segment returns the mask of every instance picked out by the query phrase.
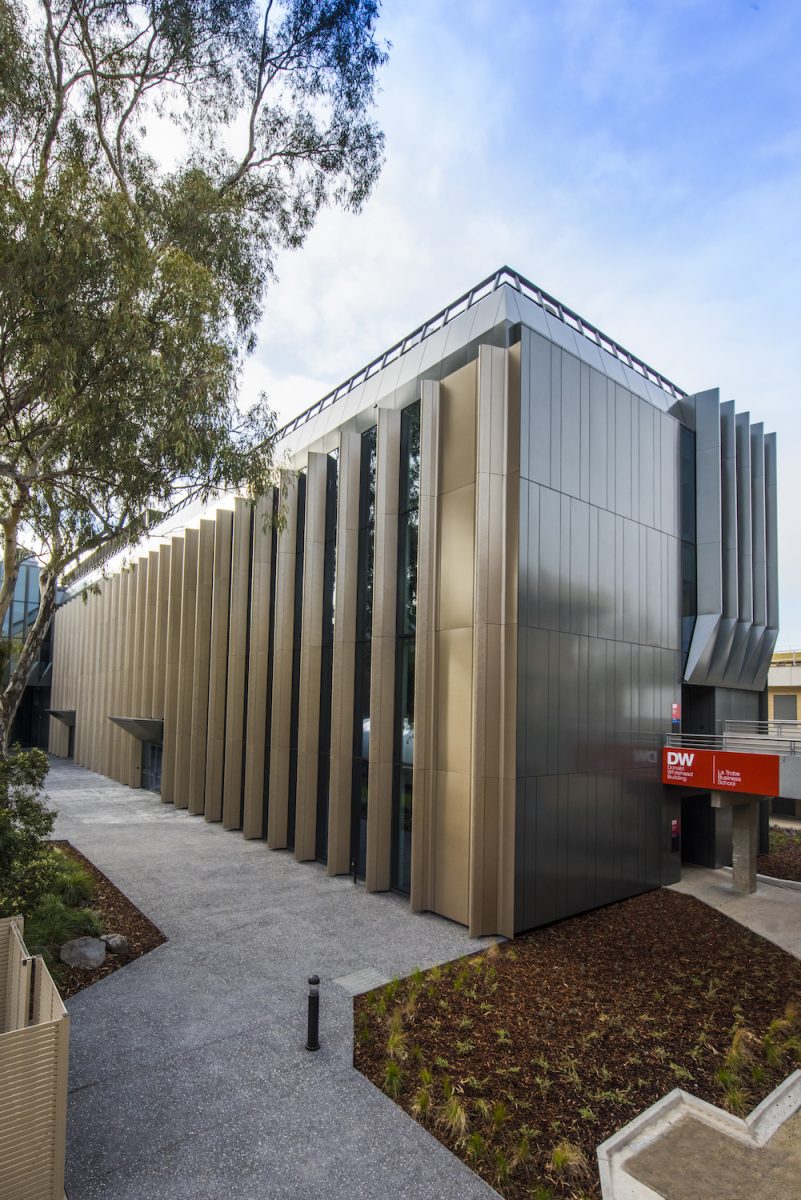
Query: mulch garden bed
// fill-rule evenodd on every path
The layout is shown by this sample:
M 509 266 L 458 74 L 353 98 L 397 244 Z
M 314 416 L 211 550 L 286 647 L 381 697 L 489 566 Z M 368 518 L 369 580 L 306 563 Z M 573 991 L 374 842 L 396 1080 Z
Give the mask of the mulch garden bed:
M 768 854 L 758 856 L 757 869 L 759 873 L 777 878 L 801 882 L 801 832 L 783 827 L 771 825 L 770 830 L 770 850 Z
M 128 939 L 128 952 L 118 955 L 107 953 L 104 963 L 99 967 L 92 969 L 77 969 L 59 963 L 57 983 L 62 997 L 67 999 L 99 979 L 112 973 L 168 940 L 163 934 L 93 863 L 67 841 L 54 841 L 53 845 L 87 869 L 94 880 L 94 892 L 90 905 L 102 918 L 104 933 L 121 933 Z
M 793 1070 L 801 1055 L 801 961 L 689 896 L 662 889 L 536 931 L 486 952 L 391 983 L 355 1001 L 355 1066 L 505 1196 L 513 1198 L 600 1197 L 595 1147 L 652 1103 L 677 1086 L 744 1115 Z

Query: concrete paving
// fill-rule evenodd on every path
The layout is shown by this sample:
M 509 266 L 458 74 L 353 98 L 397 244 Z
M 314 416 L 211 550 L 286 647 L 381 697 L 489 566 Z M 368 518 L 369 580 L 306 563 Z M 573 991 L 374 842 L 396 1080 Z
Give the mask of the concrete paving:
M 290 856 L 164 804 L 150 792 L 131 790 L 67 762 L 53 760 L 47 788 L 58 814 L 56 837 L 69 839 L 164 931 L 167 943 L 69 1000 L 71 1040 L 67 1181 L 68 1200 L 309 1200 L 313 1197 L 488 1200 L 498 1195 L 352 1068 L 352 977 L 387 978 L 464 955 L 487 943 L 471 939 L 463 928 L 432 915 L 412 916 L 404 898 L 369 894 L 346 878 L 329 878 L 318 864 L 297 864 Z M 315 1054 L 304 1051 L 307 976 L 321 975 L 321 1050 Z
M 750 895 L 741 895 L 733 891 L 731 871 L 682 865 L 682 881 L 671 886 L 673 890 L 692 895 L 781 947 L 801 959 L 801 891 L 772 884 L 758 883 L 756 892 Z
M 660 1139 L 627 1162 L 627 1172 L 666 1200 L 797 1200 L 801 1193 L 801 1114 L 795 1114 L 761 1148 L 752 1147 L 689 1117 L 682 1118 Z

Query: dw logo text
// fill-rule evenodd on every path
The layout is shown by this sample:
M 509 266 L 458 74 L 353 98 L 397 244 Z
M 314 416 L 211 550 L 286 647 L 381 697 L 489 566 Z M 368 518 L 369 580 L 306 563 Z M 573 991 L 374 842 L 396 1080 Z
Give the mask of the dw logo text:
M 667 756 L 668 765 L 673 765 L 690 767 L 694 760 L 694 752 L 685 752 L 669 750 Z

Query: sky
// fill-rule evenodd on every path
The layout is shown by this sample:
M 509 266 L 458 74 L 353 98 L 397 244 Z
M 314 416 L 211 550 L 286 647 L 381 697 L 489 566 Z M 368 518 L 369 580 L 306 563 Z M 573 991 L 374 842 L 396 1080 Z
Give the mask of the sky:
M 801 512 L 801 427 L 796 362 L 801 336 L 801 10 L 798 0 L 561 0 L 384 0 L 379 33 L 391 46 L 375 114 L 386 135 L 386 161 L 379 183 L 360 214 L 325 211 L 302 249 L 280 256 L 253 357 L 243 375 L 243 400 L 264 390 L 282 422 L 286 421 L 498 267 L 508 263 L 691 393 L 713 387 L 779 435 L 780 647 L 801 647 L 801 560 L 795 523 Z

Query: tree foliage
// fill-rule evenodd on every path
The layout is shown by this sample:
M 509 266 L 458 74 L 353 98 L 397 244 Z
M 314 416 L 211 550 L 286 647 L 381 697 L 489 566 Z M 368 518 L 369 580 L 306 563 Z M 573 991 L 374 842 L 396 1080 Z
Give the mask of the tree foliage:
M 47 756 L 39 750 L 23 751 L 17 748 L 0 760 L 0 916 L 9 916 L 29 910 L 43 892 L 49 890 L 52 872 L 49 865 L 48 842 L 56 815 L 47 805 L 41 793 L 48 767 Z
M 0 505 L 4 574 L 0 596 L 0 622 L 10 607 L 22 545 L 37 552 L 42 565 L 40 615 L 0 703 L 0 736 L 4 736 L 53 610 L 56 579 L 86 552 L 136 526 L 135 517 L 146 507 L 166 509 L 187 497 L 245 485 L 253 495 L 265 489 L 272 463 L 274 420 L 264 399 L 242 414 L 235 400 L 243 357 L 253 348 L 255 328 L 278 249 L 299 246 L 327 202 L 358 210 L 378 177 L 383 138 L 370 116 L 384 50 L 375 35 L 379 0 L 149 0 L 0 0 Z

